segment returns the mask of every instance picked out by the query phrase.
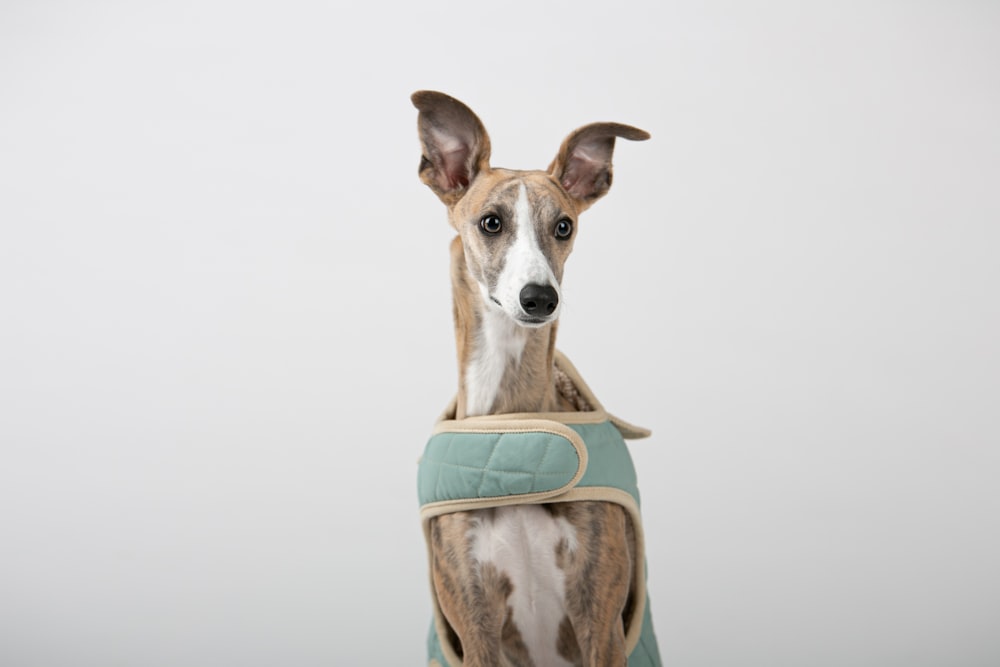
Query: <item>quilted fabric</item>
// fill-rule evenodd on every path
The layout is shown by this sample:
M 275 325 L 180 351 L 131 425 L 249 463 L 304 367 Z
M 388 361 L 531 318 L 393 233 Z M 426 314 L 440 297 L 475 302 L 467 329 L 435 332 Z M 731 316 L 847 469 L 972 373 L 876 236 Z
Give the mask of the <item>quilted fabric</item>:
M 441 501 L 494 498 L 557 490 L 570 484 L 582 464 L 579 454 L 566 436 L 545 431 L 528 430 L 477 433 L 444 431 L 431 437 L 425 449 L 418 471 L 418 494 L 421 505 Z M 588 487 L 610 487 L 624 490 L 639 502 L 636 474 L 627 446 L 618 429 L 609 420 L 594 424 L 568 424 L 586 443 L 588 459 L 583 477 L 575 486 Z
M 612 487 L 628 492 L 639 503 L 640 499 L 635 468 L 626 443 L 617 427 L 609 421 L 594 424 L 567 424 L 580 435 L 586 444 L 588 455 L 588 463 L 584 476 L 576 486 L 581 487 Z
M 491 498 L 556 490 L 571 483 L 583 463 L 572 442 L 564 436 L 549 432 L 529 431 L 489 433 L 444 432 L 432 436 L 425 449 L 418 472 L 418 493 L 421 504 L 449 500 Z

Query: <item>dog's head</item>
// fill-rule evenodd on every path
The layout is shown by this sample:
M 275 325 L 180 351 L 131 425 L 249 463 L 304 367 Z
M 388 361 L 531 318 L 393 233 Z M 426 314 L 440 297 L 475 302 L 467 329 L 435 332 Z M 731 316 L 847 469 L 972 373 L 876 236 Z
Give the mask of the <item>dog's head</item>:
M 636 141 L 650 138 L 648 133 L 630 126 L 614 123 L 596 123 L 579 128 L 567 137 L 547 170 L 520 171 L 490 167 L 490 139 L 479 118 L 461 102 L 440 92 L 419 91 L 410 98 L 419 111 L 418 128 L 422 149 L 419 176 L 449 208 L 449 220 L 461 237 L 467 266 L 489 308 L 497 308 L 523 327 L 538 327 L 554 321 L 559 315 L 560 289 L 564 264 L 572 249 L 579 215 L 609 190 L 612 179 L 612 157 L 616 136 Z

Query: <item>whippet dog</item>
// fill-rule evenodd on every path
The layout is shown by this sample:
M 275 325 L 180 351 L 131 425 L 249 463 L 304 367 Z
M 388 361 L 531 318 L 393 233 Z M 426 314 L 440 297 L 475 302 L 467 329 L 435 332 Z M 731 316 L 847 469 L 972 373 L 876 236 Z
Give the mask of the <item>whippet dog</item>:
M 450 245 L 454 321 L 458 358 L 458 392 L 449 417 L 459 421 L 498 413 L 536 417 L 594 409 L 595 400 L 587 389 L 562 386 L 583 384 L 555 349 L 564 265 L 574 245 L 580 214 L 608 191 L 612 180 L 612 156 L 616 137 L 637 141 L 650 137 L 643 130 L 617 123 L 595 123 L 570 133 L 547 170 L 513 170 L 490 167 L 490 140 L 479 118 L 460 101 L 439 92 L 421 91 L 414 94 L 422 153 L 418 176 L 447 206 L 449 222 L 459 234 Z M 641 541 L 637 546 L 637 515 L 618 502 L 585 499 L 596 495 L 558 496 L 546 502 L 440 512 L 429 516 L 426 523 L 432 583 L 445 662 L 470 666 L 509 665 L 609 667 L 629 664 L 628 616 L 646 603 L 636 599 L 637 587 L 643 587 Z M 658 656 L 641 664 L 658 664 Z

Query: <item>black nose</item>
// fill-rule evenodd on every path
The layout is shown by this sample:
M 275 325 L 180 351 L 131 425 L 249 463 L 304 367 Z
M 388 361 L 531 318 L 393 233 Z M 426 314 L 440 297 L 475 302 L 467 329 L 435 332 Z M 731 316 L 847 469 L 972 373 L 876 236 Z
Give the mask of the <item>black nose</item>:
M 543 317 L 552 314 L 555 310 L 558 304 L 558 295 L 556 291 L 551 285 L 528 284 L 521 291 L 519 296 L 522 309 L 529 315 Z

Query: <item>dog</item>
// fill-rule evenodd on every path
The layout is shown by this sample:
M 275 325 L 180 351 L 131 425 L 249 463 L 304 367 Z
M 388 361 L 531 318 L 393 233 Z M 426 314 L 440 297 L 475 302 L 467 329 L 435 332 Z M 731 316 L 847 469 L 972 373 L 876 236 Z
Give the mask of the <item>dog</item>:
M 567 137 L 547 170 L 512 170 L 490 167 L 490 138 L 478 117 L 463 103 L 441 92 L 421 91 L 412 94 L 422 152 L 418 176 L 447 207 L 450 224 L 458 233 L 450 247 L 453 309 L 459 371 L 457 395 L 423 454 L 419 483 L 435 610 L 429 641 L 430 665 L 506 666 L 583 666 L 660 665 L 645 593 L 644 557 L 633 468 L 622 438 L 649 435 L 607 414 L 569 362 L 555 348 L 564 267 L 577 234 L 579 215 L 610 190 L 615 139 L 647 140 L 648 132 L 619 123 L 596 123 L 579 128 Z M 616 466 L 626 470 L 623 483 L 600 477 Z M 621 455 L 628 463 L 603 463 Z

